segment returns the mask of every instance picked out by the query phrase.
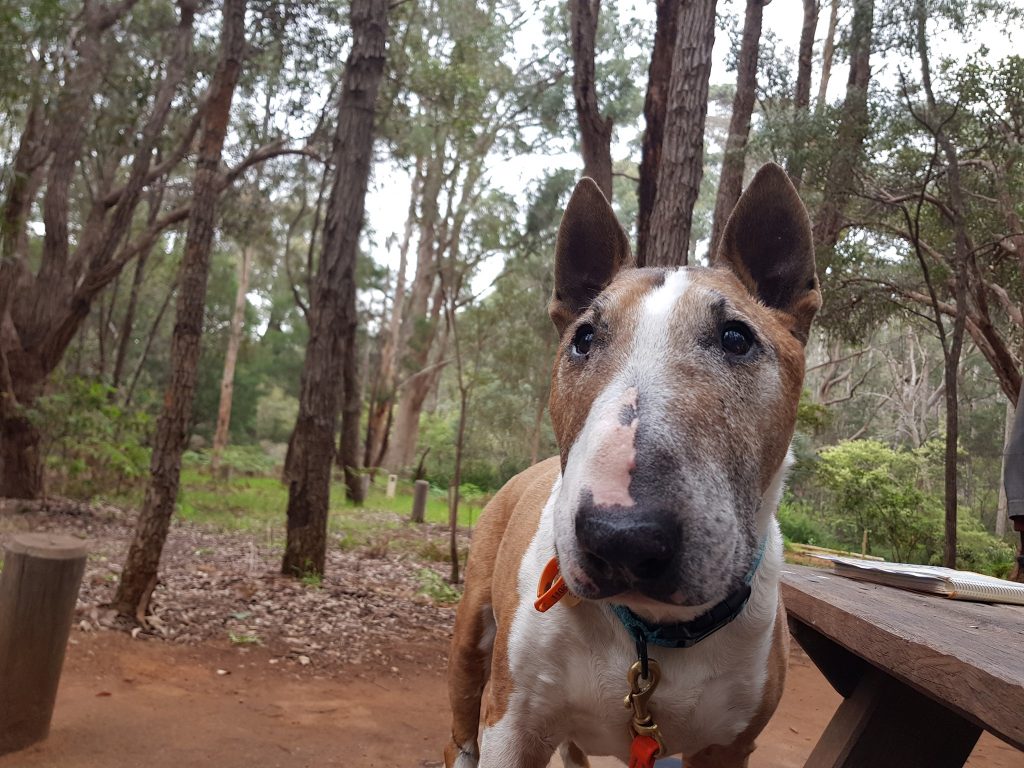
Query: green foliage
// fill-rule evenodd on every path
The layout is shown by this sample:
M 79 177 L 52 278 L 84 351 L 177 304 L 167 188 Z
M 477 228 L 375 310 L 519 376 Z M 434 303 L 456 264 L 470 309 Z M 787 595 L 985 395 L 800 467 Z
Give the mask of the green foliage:
M 808 504 L 785 497 L 776 513 L 782 534 L 787 541 L 818 546 L 829 546 L 833 544 L 833 538 L 829 531 L 826 523 L 814 514 L 813 508 Z
M 417 575 L 420 582 L 418 593 L 427 596 L 436 603 L 449 604 L 458 602 L 462 595 L 458 588 L 448 583 L 442 576 L 432 569 L 424 568 L 418 571 Z
M 909 451 L 895 450 L 875 440 L 855 440 L 828 447 L 822 451 L 818 472 L 821 483 L 833 493 L 833 523 L 841 538 L 852 545 L 857 543 L 865 529 L 892 549 L 896 560 L 907 561 L 921 548 L 928 549 L 934 546 L 936 523 L 941 517 L 941 504 L 938 499 L 921 491 L 919 487 L 923 467 L 920 456 Z
M 28 416 L 44 435 L 42 446 L 52 490 L 65 495 L 88 498 L 101 494 L 116 494 L 141 488 L 146 479 L 151 451 L 146 445 L 152 422 L 146 413 L 124 410 L 114 399 L 112 390 L 101 383 L 78 377 L 57 380 L 51 393 L 38 398 Z
M 814 434 L 829 424 L 831 415 L 827 407 L 812 401 L 809 390 L 803 389 L 798 406 L 796 428 L 803 432 Z
M 286 394 L 282 388 L 276 385 L 270 387 L 269 391 L 259 397 L 256 409 L 256 431 L 260 438 L 280 443 L 287 442 L 294 426 L 298 411 L 299 403 L 296 397 Z
M 261 447 L 250 445 L 235 446 L 229 445 L 223 450 L 220 461 L 221 467 L 230 474 L 239 474 L 251 477 L 260 477 L 272 475 L 277 471 L 278 465 L 274 458 L 266 453 Z M 211 456 L 209 452 L 188 451 L 183 458 L 183 462 L 188 466 L 198 468 L 209 468 Z
M 957 567 L 989 574 L 1005 579 L 1011 571 L 1014 563 L 1015 551 L 1008 543 L 987 532 L 978 518 L 968 510 L 962 510 L 958 516 L 957 551 Z M 933 562 L 939 562 L 938 553 L 933 558 Z

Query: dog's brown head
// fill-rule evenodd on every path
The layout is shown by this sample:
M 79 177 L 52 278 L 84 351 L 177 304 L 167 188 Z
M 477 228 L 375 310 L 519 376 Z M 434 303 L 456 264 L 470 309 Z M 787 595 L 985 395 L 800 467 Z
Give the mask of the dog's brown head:
M 628 240 L 596 184 L 587 178 L 578 183 L 561 222 L 556 249 L 555 288 L 549 312 L 562 337 L 553 375 L 551 410 L 564 477 L 555 505 L 555 538 L 563 573 L 572 591 L 588 599 L 610 598 L 642 608 L 654 604 L 700 606 L 719 600 L 740 585 L 769 526 L 781 488 L 804 375 L 804 344 L 820 300 L 808 214 L 783 169 L 771 163 L 758 171 L 731 215 L 713 268 L 633 269 Z

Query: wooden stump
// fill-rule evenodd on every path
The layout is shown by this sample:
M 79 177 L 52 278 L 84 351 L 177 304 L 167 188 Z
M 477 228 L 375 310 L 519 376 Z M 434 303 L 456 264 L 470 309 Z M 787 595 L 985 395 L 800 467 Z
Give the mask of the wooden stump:
M 15 535 L 5 547 L 3 571 L 0 575 L 0 722 L 0 755 L 22 749 L 46 738 L 48 734 L 76 600 L 86 561 L 86 547 L 80 539 L 42 532 Z
M 386 497 L 389 499 L 395 498 L 397 487 L 398 475 L 389 473 L 386 491 Z
M 425 511 L 429 487 L 429 483 L 425 480 L 417 480 L 414 485 L 414 489 L 412 513 L 412 522 L 417 523 L 423 523 L 425 519 Z
M 371 478 L 369 474 L 365 474 L 360 477 L 360 481 L 362 486 L 362 497 L 364 501 L 368 498 L 369 493 L 371 485 Z

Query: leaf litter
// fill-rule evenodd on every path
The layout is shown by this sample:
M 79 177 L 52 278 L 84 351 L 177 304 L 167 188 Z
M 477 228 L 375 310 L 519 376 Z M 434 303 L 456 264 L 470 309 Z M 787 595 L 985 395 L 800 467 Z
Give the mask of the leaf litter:
M 217 530 L 174 519 L 161 559 L 160 580 L 153 594 L 145 628 L 124 621 L 109 607 L 134 530 L 135 514 L 110 505 L 49 498 L 40 502 L 0 501 L 0 546 L 13 533 L 26 530 L 59 532 L 88 539 L 90 551 L 72 625 L 79 632 L 126 631 L 139 641 L 156 639 L 177 644 L 228 644 L 244 653 L 256 645 L 268 651 L 271 664 L 317 672 L 346 665 L 369 665 L 396 673 L 395 661 L 432 665 L 444 663 L 440 653 L 431 653 L 448 641 L 454 617 L 454 605 L 436 602 L 423 588 L 447 577 L 448 565 L 417 554 L 447 550 L 447 532 L 443 526 L 392 522 L 383 545 L 380 536 L 364 548 L 342 549 L 340 537 L 330 536 L 325 575 L 316 581 L 285 577 L 279 571 L 283 542 L 250 533 Z M 402 652 L 402 648 L 427 650 L 427 663 L 421 653 Z M 460 531 L 460 550 L 468 544 L 468 534 Z M 438 575 L 424 580 L 424 568 Z

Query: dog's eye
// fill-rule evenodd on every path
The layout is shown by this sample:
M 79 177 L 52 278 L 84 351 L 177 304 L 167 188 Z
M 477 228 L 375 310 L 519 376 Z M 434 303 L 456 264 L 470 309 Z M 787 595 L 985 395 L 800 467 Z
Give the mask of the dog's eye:
M 584 357 L 588 354 L 591 348 L 594 336 L 594 327 L 588 323 L 584 323 L 577 328 L 573 340 L 571 350 L 574 355 Z
M 734 321 L 726 324 L 721 330 L 721 347 L 727 354 L 737 356 L 744 356 L 750 351 L 754 344 L 754 335 L 750 328 L 743 323 Z

